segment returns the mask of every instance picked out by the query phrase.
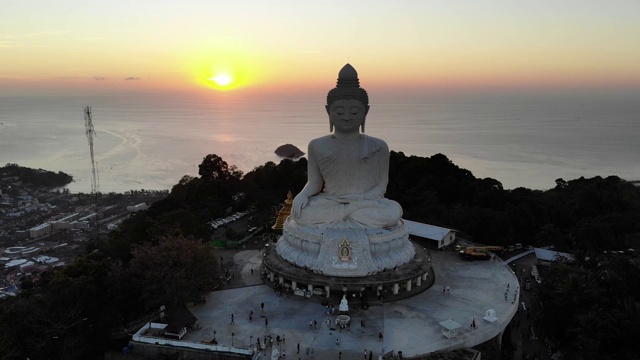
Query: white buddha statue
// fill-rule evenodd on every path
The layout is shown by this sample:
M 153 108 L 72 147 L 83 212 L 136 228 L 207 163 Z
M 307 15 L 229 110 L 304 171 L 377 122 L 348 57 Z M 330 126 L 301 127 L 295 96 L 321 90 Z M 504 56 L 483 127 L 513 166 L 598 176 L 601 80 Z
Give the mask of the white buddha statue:
M 348 301 L 345 294 L 340 301 L 339 306 L 339 311 L 342 312 L 348 312 L 349 310 Z
M 332 134 L 312 140 L 308 147 L 308 180 L 302 191 L 294 198 L 292 206 L 292 219 L 299 225 L 320 228 L 362 228 L 367 229 L 395 227 L 402 215 L 402 208 L 397 202 L 384 198 L 388 181 L 389 161 L 389 149 L 384 141 L 364 134 L 365 120 L 369 109 L 367 92 L 360 87 L 356 70 L 348 63 L 340 71 L 337 86 L 328 93 L 326 108 L 329 117 Z
M 389 162 L 389 149 L 384 141 L 364 134 L 365 121 L 369 108 L 368 93 L 360 87 L 357 73 L 351 65 L 347 64 L 340 71 L 336 87 L 328 92 L 326 110 L 329 116 L 331 134 L 312 140 L 308 147 L 308 178 L 306 184 L 293 200 L 290 215 L 283 225 L 283 234 L 276 246 L 276 252 L 283 259 L 292 264 L 324 275 L 348 277 L 361 277 L 407 264 L 415 256 L 415 248 L 409 240 L 408 230 L 401 218 L 403 210 L 398 203 L 384 197 L 388 182 Z

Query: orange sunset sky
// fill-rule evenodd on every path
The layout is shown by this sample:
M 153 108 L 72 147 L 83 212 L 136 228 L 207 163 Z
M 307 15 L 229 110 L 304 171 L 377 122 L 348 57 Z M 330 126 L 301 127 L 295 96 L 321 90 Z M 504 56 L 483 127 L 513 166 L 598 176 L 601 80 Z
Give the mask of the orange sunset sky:
M 0 15 L 0 95 L 27 93 L 148 90 L 160 90 L 285 92 L 327 87 L 327 82 L 334 82 L 339 68 L 348 62 L 355 66 L 367 88 L 450 89 L 617 89 L 637 91 L 640 87 L 640 0 L 558 0 L 522 1 L 518 0 L 314 1 L 295 0 L 251 1 L 159 1 L 135 0 L 85 1 L 3 0 Z

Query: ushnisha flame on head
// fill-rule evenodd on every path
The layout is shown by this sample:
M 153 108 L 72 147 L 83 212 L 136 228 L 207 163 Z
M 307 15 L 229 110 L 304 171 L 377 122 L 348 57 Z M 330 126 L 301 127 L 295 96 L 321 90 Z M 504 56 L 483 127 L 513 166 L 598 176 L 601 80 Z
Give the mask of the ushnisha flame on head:
M 340 71 L 336 87 L 329 91 L 327 97 L 327 105 L 330 106 L 332 102 L 342 99 L 355 99 L 361 101 L 365 106 L 369 105 L 368 95 L 365 89 L 360 87 L 357 72 L 350 64 L 346 64 Z
M 339 100 L 349 100 L 353 99 L 362 102 L 367 110 L 369 109 L 369 101 L 367 91 L 361 87 L 360 88 L 357 72 L 348 62 L 340 71 L 339 74 L 336 87 L 330 90 L 327 95 L 327 106 L 326 104 L 327 111 L 333 102 Z M 364 133 L 365 126 L 364 121 L 361 126 L 361 131 Z M 330 121 L 330 132 L 333 132 L 333 125 Z

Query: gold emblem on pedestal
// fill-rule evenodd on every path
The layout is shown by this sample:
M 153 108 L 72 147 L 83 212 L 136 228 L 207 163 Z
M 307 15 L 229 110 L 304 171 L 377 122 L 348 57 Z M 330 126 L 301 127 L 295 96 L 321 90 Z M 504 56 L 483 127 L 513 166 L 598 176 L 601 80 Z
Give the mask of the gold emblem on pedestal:
M 347 238 L 344 238 L 342 242 L 339 247 L 339 252 L 338 257 L 340 261 L 346 262 L 351 261 L 352 257 L 352 248 Z

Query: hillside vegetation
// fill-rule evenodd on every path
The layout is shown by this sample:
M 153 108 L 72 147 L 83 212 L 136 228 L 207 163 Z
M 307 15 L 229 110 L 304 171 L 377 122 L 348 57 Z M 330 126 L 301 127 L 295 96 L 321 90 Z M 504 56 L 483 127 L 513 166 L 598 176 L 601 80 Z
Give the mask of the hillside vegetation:
M 244 174 L 215 154 L 209 154 L 199 166 L 199 176 L 184 176 L 168 196 L 128 219 L 101 244 L 87 248 L 87 253 L 65 268 L 44 273 L 24 287 L 19 297 L 5 300 L 0 309 L 0 358 L 85 359 L 99 358 L 108 346 L 111 330 L 156 309 L 159 304 L 174 306 L 185 304 L 214 289 L 221 274 L 211 242 L 212 231 L 207 222 L 233 211 L 251 210 L 252 224 L 266 230 L 273 224 L 275 212 L 290 191 L 295 195 L 306 183 L 306 159 L 269 162 Z M 501 245 L 519 243 L 541 246 L 553 245 L 559 250 L 576 254 L 578 261 L 574 264 L 554 263 L 539 297 L 546 310 L 534 320 L 546 336 L 572 359 L 630 359 L 639 357 L 638 345 L 631 339 L 640 320 L 640 262 L 632 249 L 638 249 L 640 234 L 640 188 L 616 176 L 569 180 L 558 179 L 554 188 L 544 191 L 521 188 L 506 191 L 497 179 L 477 178 L 468 170 L 460 168 L 440 153 L 429 157 L 406 156 L 402 153 L 391 152 L 387 197 L 398 201 L 404 209 L 404 218 L 456 229 L 465 237 L 481 243 Z

